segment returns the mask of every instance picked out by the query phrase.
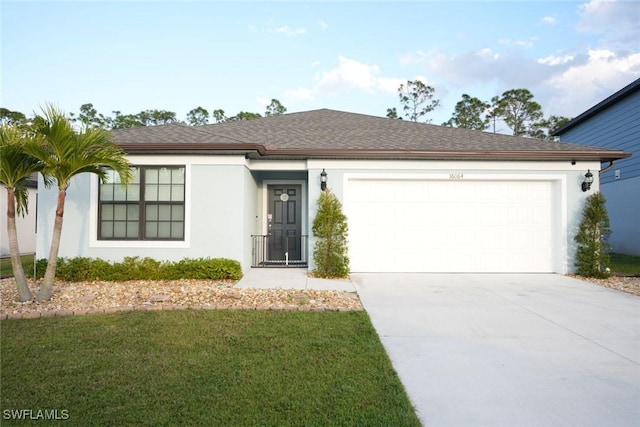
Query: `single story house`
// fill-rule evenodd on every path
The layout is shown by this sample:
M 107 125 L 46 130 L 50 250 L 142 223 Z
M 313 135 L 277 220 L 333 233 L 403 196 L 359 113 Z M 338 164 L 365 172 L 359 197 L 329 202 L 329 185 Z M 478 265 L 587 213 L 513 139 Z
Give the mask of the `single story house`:
M 609 214 L 612 232 L 609 238 L 613 251 L 625 254 L 640 255 L 640 79 L 638 79 L 578 116 L 562 127 L 555 131 L 554 135 L 564 140 L 587 146 L 595 146 L 632 152 L 632 156 L 606 165 L 600 174 L 600 188 L 607 201 L 607 210 Z
M 314 267 L 312 256 L 315 242 L 311 230 L 321 192 L 321 176 L 325 173 L 327 187 L 341 200 L 349 224 L 349 252 L 351 272 L 543 272 L 566 273 L 572 271 L 575 249 L 574 239 L 586 197 L 599 189 L 598 173 L 601 163 L 627 157 L 623 151 L 590 147 L 411 122 L 326 109 L 194 127 L 178 124 L 115 130 L 112 138 L 125 150 L 136 171 L 136 181 L 125 189 L 114 180 L 102 185 L 94 175 L 79 175 L 68 190 L 60 256 L 98 257 L 117 261 L 128 255 L 167 260 L 202 257 L 224 257 L 239 260 L 244 268 L 280 265 Z M 45 257 L 51 237 L 56 200 L 55 191 L 41 190 L 37 257 Z M 581 190 L 589 170 L 595 179 L 588 192 Z

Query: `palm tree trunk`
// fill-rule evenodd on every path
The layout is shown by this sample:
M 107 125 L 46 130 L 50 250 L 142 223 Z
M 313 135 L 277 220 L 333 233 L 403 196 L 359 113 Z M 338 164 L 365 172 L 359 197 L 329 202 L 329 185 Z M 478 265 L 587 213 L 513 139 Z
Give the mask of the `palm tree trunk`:
M 28 301 L 32 299 L 32 295 L 28 286 L 21 260 L 17 233 L 16 220 L 16 215 L 15 196 L 12 188 L 7 187 L 7 230 L 9 241 L 13 273 L 20 302 Z
M 53 294 L 53 286 L 55 278 L 60 241 L 62 229 L 66 191 L 61 189 L 59 189 L 57 206 L 52 239 L 49 255 L 47 267 L 43 281 L 38 295 L 35 301 L 45 301 L 50 300 Z

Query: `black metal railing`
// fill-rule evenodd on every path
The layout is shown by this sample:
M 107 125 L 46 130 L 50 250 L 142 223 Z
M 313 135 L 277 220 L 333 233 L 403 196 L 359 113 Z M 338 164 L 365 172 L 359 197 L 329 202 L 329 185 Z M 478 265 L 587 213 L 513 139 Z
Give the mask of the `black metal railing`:
M 252 235 L 252 267 L 306 267 L 308 262 L 307 251 L 307 242 L 308 236 L 304 235 L 287 235 L 274 234 L 270 235 Z

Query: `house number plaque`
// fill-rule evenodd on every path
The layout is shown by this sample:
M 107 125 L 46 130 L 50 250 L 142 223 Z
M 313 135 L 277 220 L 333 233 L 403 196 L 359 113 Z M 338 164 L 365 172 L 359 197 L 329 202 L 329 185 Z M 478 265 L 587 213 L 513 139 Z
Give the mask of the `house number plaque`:
M 460 180 L 464 178 L 464 177 L 463 173 L 459 172 L 449 173 L 449 179 L 452 180 Z

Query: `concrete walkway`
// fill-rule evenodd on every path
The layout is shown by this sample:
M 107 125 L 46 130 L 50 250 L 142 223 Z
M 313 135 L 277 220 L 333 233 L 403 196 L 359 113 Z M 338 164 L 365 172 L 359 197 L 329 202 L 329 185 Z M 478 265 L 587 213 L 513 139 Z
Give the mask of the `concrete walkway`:
M 351 278 L 424 426 L 555 427 L 559 426 L 606 427 L 640 426 L 640 298 L 560 275 L 382 274 L 354 274 Z
M 243 278 L 235 286 L 241 288 L 278 289 L 300 289 L 323 290 L 337 290 L 351 292 L 355 292 L 354 284 L 348 279 L 322 279 L 309 277 L 307 268 L 252 268 L 244 274 Z

